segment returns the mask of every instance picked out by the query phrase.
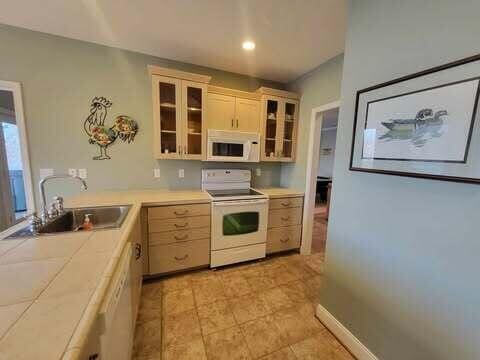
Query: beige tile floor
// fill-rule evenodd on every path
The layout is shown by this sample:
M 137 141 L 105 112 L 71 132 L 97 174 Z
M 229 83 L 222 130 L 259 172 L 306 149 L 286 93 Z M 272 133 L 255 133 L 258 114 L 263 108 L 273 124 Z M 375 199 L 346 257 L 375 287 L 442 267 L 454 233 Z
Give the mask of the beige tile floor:
M 229 267 L 215 271 L 205 270 L 178 275 L 144 284 L 134 347 L 134 360 L 160 359 L 167 360 L 241 360 L 246 359 L 281 360 L 312 360 L 316 359 L 335 360 L 355 359 L 314 316 L 314 309 L 322 282 L 324 256 L 321 252 L 308 256 L 291 253 L 261 261 Z

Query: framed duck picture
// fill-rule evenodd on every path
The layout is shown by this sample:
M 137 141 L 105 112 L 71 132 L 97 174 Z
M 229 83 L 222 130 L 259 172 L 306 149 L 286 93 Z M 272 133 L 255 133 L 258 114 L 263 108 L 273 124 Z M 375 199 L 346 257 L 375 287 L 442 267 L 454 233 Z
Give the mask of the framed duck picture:
M 452 181 L 480 183 L 480 125 L 478 104 L 480 89 L 480 55 L 477 55 L 364 89 L 357 92 L 350 164 L 350 170 L 403 176 L 427 178 Z

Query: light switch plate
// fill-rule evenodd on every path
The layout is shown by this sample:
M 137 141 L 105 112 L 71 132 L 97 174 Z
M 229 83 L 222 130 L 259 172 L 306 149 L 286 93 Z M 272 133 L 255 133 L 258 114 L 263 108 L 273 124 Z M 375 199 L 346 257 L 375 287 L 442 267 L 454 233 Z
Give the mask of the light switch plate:
M 256 168 L 256 176 L 261 176 L 261 172 L 262 174 L 261 169 L 261 168 Z
M 154 178 L 160 178 L 160 170 L 159 168 L 155 168 L 154 171 Z
M 87 169 L 78 169 L 78 176 L 83 179 L 86 179 L 87 177 Z
M 77 169 L 71 168 L 68 169 L 68 174 L 71 176 L 77 176 Z
M 179 170 L 178 174 L 179 178 L 184 178 L 184 169 L 179 169 Z
M 40 178 L 42 179 L 48 176 L 50 176 L 54 174 L 54 170 L 51 168 L 41 168 L 40 171 Z

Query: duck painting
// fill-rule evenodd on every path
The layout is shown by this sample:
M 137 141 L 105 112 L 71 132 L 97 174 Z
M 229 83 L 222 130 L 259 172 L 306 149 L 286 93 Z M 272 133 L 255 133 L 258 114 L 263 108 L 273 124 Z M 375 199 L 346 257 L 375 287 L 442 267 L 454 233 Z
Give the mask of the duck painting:
M 103 160 L 110 159 L 110 157 L 107 153 L 107 148 L 115 142 L 118 137 L 124 142 L 131 143 L 134 139 L 138 131 L 138 123 L 128 116 L 122 115 L 117 116 L 114 121 L 114 124 L 110 127 L 105 126 L 105 122 L 109 108 L 112 106 L 112 102 L 104 97 L 93 97 L 90 107 L 90 113 L 84 122 L 84 130 L 89 138 L 89 143 L 98 145 L 101 153 L 97 156 L 93 156 L 93 160 Z
M 380 140 L 388 141 L 397 140 L 409 140 L 417 147 L 422 147 L 427 143 L 429 139 L 442 136 L 441 129 L 444 123 L 444 116 L 448 115 L 447 110 L 439 110 L 434 113 L 432 109 L 428 108 L 418 111 L 414 119 L 392 119 L 387 122 L 381 122 L 382 125 L 389 130 L 377 138 Z

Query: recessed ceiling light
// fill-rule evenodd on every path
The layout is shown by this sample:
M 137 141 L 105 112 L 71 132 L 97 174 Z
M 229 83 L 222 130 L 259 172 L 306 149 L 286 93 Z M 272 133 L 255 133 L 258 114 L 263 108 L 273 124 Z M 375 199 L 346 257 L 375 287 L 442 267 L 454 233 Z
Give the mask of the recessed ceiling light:
M 255 49 L 255 43 L 252 41 L 244 41 L 242 44 L 242 46 L 244 50 L 248 50 L 250 51 L 254 49 Z

